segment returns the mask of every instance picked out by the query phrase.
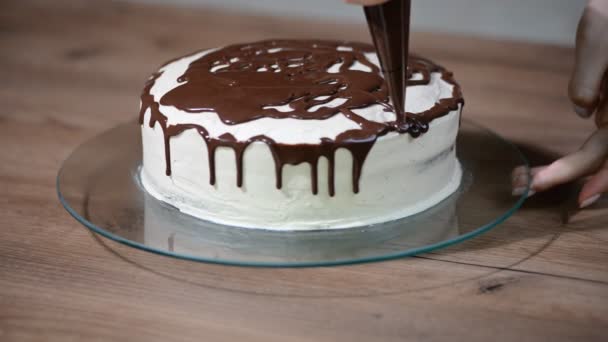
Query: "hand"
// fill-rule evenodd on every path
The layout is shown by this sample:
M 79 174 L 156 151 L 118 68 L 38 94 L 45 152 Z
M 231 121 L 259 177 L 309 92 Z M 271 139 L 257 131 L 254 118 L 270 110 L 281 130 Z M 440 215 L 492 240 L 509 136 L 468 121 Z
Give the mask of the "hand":
M 345 0 L 346 3 L 353 4 L 357 4 L 365 6 L 367 6 L 378 5 L 386 2 L 389 0 Z
M 591 205 L 598 200 L 602 193 L 608 192 L 608 10 L 608 0 L 590 0 L 579 23 L 576 41 L 576 58 L 574 71 L 569 86 L 569 95 L 573 103 L 575 112 L 584 118 L 588 118 L 595 114 L 595 122 L 598 128 L 583 145 L 579 150 L 556 161 L 549 165 L 532 168 L 532 187 L 530 195 L 585 176 L 590 176 L 586 181 L 579 195 L 578 202 L 581 208 Z M 527 173 L 524 167 L 518 167 L 512 173 L 513 195 L 522 195 L 528 182 Z

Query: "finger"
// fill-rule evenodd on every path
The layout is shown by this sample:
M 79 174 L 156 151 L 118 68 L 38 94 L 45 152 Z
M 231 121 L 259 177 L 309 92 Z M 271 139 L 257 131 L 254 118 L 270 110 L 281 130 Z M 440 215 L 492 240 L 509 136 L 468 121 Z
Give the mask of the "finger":
M 605 33 L 608 25 L 608 21 L 604 16 L 603 10 L 592 2 L 586 9 L 581 19 L 577 30 L 575 63 L 575 67 L 569 85 L 569 94 L 572 101 L 574 103 L 576 112 L 583 117 L 589 117 L 596 109 L 599 99 L 599 94 L 602 80 L 608 67 L 608 52 L 605 46 Z
M 515 184 L 518 179 L 528 175 L 529 171 L 528 172 L 529 168 L 526 166 L 524 164 L 513 169 L 511 175 L 511 179 L 513 184 Z
M 547 166 L 541 166 L 530 168 L 526 166 L 517 166 L 512 172 L 512 184 L 514 187 L 521 186 L 527 186 L 528 183 L 531 175 L 533 178 L 538 172 Z
M 536 174 L 533 179 L 532 185 L 532 189 L 536 191 L 544 191 L 557 185 L 565 183 L 594 172 L 602 165 L 608 154 L 608 128 L 601 128 L 596 131 L 584 144 L 579 150 L 556 161 Z
M 531 189 L 529 191 L 528 188 L 530 184 L 530 177 L 534 177 L 537 173 L 547 167 L 545 166 L 534 167 L 530 169 L 526 166 L 519 166 L 514 169 L 512 173 L 512 196 L 520 196 L 528 190 L 528 197 L 533 196 L 536 192 Z
M 607 161 L 602 169 L 601 169 L 588 180 L 583 187 L 579 195 L 578 201 L 581 208 L 587 207 L 591 205 L 599 199 L 602 194 L 608 192 L 608 163 Z

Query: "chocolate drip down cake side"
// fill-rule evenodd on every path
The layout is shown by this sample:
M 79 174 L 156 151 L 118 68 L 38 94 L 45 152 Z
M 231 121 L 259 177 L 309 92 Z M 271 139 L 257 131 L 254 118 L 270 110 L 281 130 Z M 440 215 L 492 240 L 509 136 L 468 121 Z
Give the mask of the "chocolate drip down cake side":
M 463 102 L 461 91 L 450 72 L 428 60 L 412 55 L 408 62 L 407 121 L 398 125 L 373 46 L 360 43 L 323 41 L 272 40 L 201 51 L 169 62 L 149 79 L 142 94 L 140 116 L 143 144 L 142 185 L 151 195 L 174 206 L 183 212 L 210 221 L 239 227 L 285 230 L 309 230 L 354 227 L 397 219 L 428 209 L 452 194 L 459 187 L 462 172 L 455 153 L 455 144 Z

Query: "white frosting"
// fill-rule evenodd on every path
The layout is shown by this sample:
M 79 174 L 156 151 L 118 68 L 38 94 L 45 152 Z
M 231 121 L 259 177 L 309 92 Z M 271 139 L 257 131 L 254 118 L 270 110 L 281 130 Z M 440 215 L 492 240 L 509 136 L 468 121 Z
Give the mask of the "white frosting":
M 156 197 L 175 206 L 184 212 L 212 221 L 238 226 L 284 230 L 338 228 L 357 226 L 395 219 L 422 211 L 436 204 L 456 190 L 460 184 L 461 170 L 453 149 L 459 124 L 460 108 L 431 122 L 428 132 L 417 138 L 404 134 L 390 133 L 378 139 L 366 158 L 359 183 L 361 192 L 354 194 L 352 188 L 352 156 L 346 149 L 338 149 L 335 158 L 335 197 L 328 194 L 328 161 L 323 156 L 318 164 L 319 194 L 313 196 L 309 164 L 286 165 L 283 170 L 283 189 L 276 189 L 275 163 L 268 146 L 260 142 L 251 143 L 244 152 L 243 185 L 240 189 L 236 184 L 236 164 L 234 150 L 220 146 L 216 152 L 216 185 L 210 185 L 206 143 L 195 130 L 188 130 L 170 139 L 172 176 L 165 176 L 164 142 L 161 127 L 157 124 L 152 128 L 142 125 L 143 148 L 144 152 L 143 161 L 142 182 L 147 191 Z M 264 118 L 236 125 L 225 125 L 214 112 L 188 113 L 171 106 L 160 106 L 160 110 L 168 119 L 168 124 L 193 123 L 203 126 L 213 138 L 228 132 L 240 140 L 263 134 L 282 144 L 319 143 L 322 138 L 334 138 L 345 130 L 359 129 L 358 125 L 343 115 L 338 114 L 324 120 L 309 120 Z M 452 96 L 452 85 L 442 80 L 439 73 L 433 73 L 429 85 L 408 87 L 406 108 L 410 112 L 420 112 L 433 107 L 438 100 Z M 180 59 L 162 68 L 163 73 L 156 81 L 150 92 L 158 103 L 163 95 L 179 85 L 177 80 L 186 70 L 189 64 L 210 51 L 205 51 Z M 384 111 L 379 104 L 355 110 L 358 115 L 379 122 L 393 121 L 396 115 Z M 375 54 L 365 54 L 372 63 L 379 64 Z M 368 72 L 362 64 L 355 64 L 354 68 Z M 144 122 L 149 122 L 149 111 L 145 113 Z

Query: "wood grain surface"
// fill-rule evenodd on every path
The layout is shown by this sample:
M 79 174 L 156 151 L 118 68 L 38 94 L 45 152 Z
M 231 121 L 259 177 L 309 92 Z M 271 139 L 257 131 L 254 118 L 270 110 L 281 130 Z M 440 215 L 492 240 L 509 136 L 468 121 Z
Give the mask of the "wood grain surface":
M 169 8 L 104 1 L 32 1 L 0 0 L 0 263 L 0 341 L 63 341 L 84 340 L 143 341 L 443 341 L 447 339 L 473 341 L 529 341 L 606 340 L 608 333 L 608 214 L 606 201 L 575 215 L 567 225 L 560 219 L 569 208 L 576 186 L 568 186 L 534 198 L 504 224 L 482 236 L 462 244 L 430 254 L 387 262 L 341 267 L 292 269 L 255 269 L 188 262 L 139 251 L 93 235 L 65 212 L 55 194 L 55 177 L 61 163 L 77 145 L 103 131 L 136 116 L 139 92 L 146 78 L 161 62 L 196 49 L 271 37 L 368 40 L 367 28 L 327 22 L 311 22 L 219 12 L 211 9 Z M 484 40 L 451 35 L 413 34 L 413 50 L 452 68 L 463 87 L 466 100 L 465 115 L 516 142 L 534 163 L 543 163 L 577 148 L 593 128 L 592 123 L 575 117 L 565 94 L 574 54 L 570 48 Z

